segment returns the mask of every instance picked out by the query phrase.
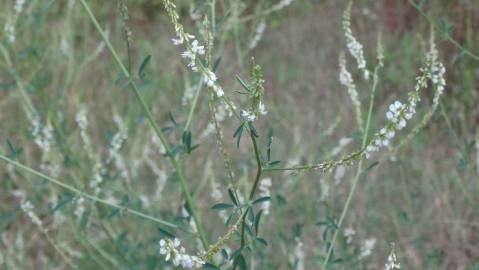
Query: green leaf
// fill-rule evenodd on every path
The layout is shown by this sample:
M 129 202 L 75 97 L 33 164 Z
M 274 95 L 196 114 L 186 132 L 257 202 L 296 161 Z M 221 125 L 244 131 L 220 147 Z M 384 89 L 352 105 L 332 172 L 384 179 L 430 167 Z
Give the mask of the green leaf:
M 245 125 L 244 121 L 237 129 L 234 134 L 233 137 L 234 139 L 236 136 L 237 142 L 237 148 L 239 148 L 239 146 L 242 134 L 244 129 L 244 123 Z
M 243 87 L 247 92 L 251 92 L 250 86 L 248 86 L 248 84 L 241 79 L 237 74 L 236 77 L 236 78 L 238 81 Z
M 454 27 L 453 25 L 449 24 L 449 22 L 443 16 L 441 19 L 440 17 L 439 24 L 440 32 L 445 36 L 449 36 L 452 31 Z
M 192 135 L 191 131 L 185 131 L 184 133 L 183 131 L 182 141 L 186 148 L 186 152 L 189 154 L 200 145 L 196 145 L 192 146 Z
M 236 259 L 241 253 L 243 249 L 244 248 L 240 247 L 233 252 L 232 253 L 230 257 L 233 259 Z
M 262 216 L 263 212 L 263 210 L 260 210 L 256 216 L 255 221 L 255 225 L 254 223 L 256 235 L 258 235 L 259 231 L 260 220 Z
M 242 254 L 239 254 L 235 259 L 233 265 L 233 270 L 235 270 L 238 266 L 240 270 L 246 270 L 247 268 L 246 260 Z
M 374 162 L 371 164 L 365 169 L 364 169 L 362 173 L 364 176 L 368 174 L 372 169 L 378 165 L 379 165 L 379 161 L 375 161 L 377 162 Z
M 213 270 L 220 270 L 220 268 L 219 267 L 207 262 L 204 265 L 203 263 L 202 269 Z
M 225 222 L 225 226 L 228 226 L 231 221 L 234 214 L 234 212 L 232 212 L 228 217 Z
M 255 241 L 265 246 L 266 246 L 268 245 L 266 240 L 262 238 L 257 237 L 256 239 L 255 237 Z
M 58 210 L 62 208 L 69 203 L 73 202 L 74 196 L 72 193 L 66 193 L 62 196 L 60 196 L 59 200 L 55 207 L 52 208 L 51 211 L 53 213 Z
M 14 146 L 10 140 L 8 139 L 6 139 L 6 142 L 9 150 L 9 154 L 6 156 L 11 159 L 16 159 L 21 153 L 22 152 L 22 148 L 18 147 L 19 148 L 14 147 Z
M 267 164 L 270 166 L 274 166 L 280 163 L 282 161 L 276 160 L 274 161 L 272 161 Z
M 271 148 L 273 140 L 273 131 L 271 127 L 270 126 L 268 133 L 267 151 L 267 159 L 269 163 L 271 159 Z
M 228 252 L 224 249 L 222 249 L 221 252 L 221 254 L 224 260 L 228 260 L 229 256 L 228 257 Z
M 252 122 L 248 122 L 248 125 L 251 131 L 251 132 L 253 135 L 254 136 L 258 138 L 259 138 L 258 132 L 257 131 Z
M 254 212 L 252 208 L 253 207 L 248 207 L 247 210 L 247 217 L 250 222 L 250 224 L 253 224 L 254 222 Z
M 16 211 L 12 211 L 8 212 L 1 212 L 0 215 L 0 225 L 6 225 L 15 220 L 17 214 Z
M 217 69 L 220 63 L 222 58 L 220 57 L 222 56 L 218 57 L 215 61 L 213 65 L 213 67 L 212 71 L 215 72 L 216 72 Z
M 169 111 L 168 114 L 169 117 L 171 122 L 172 122 L 174 126 L 177 126 L 178 124 L 173 115 L 171 111 Z
M 235 206 L 233 204 L 221 203 L 217 203 L 219 204 L 215 204 L 211 209 L 216 210 L 222 210 L 232 208 Z
M 147 66 L 151 59 L 151 55 L 147 55 L 143 61 L 142 62 L 138 71 L 138 75 L 140 78 L 144 78 L 146 75 L 146 74 L 145 70 Z
M 173 233 L 166 230 L 160 227 L 157 228 L 160 233 L 160 235 L 164 235 L 163 236 L 168 238 L 170 239 L 174 239 L 175 237 L 175 235 Z
M 262 197 L 257 199 L 252 203 L 253 205 L 256 204 L 271 200 L 271 197 L 269 196 L 264 196 L 266 197 Z
M 82 216 L 79 224 L 79 228 L 80 230 L 84 230 L 85 229 L 87 224 L 88 224 L 89 217 L 90 215 L 90 210 L 89 212 L 88 210 L 84 212 Z
M 234 194 L 233 190 L 230 188 L 228 188 L 228 194 L 231 200 L 234 204 L 234 205 L 239 206 L 239 202 L 237 200 L 235 195 Z

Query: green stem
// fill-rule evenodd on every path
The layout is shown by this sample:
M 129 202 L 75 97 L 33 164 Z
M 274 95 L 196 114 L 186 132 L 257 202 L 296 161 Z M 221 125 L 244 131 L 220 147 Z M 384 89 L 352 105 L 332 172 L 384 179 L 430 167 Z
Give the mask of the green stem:
M 254 151 L 255 156 L 257 165 L 257 172 L 254 184 L 252 188 L 249 196 L 249 200 L 252 200 L 257 189 L 260 179 L 263 169 L 261 163 L 259 151 L 257 144 L 256 139 L 252 133 L 250 131 L 250 135 L 253 143 Z
M 30 168 L 24 165 L 5 156 L 0 154 L 0 160 L 2 160 L 13 165 L 19 169 L 23 171 L 31 174 L 41 178 L 66 189 L 79 195 L 98 203 L 100 203 L 132 214 L 158 223 L 172 228 L 178 228 L 178 226 L 174 224 L 154 217 L 140 212 L 127 207 L 111 203 L 107 201 L 92 195 L 86 193 L 74 187 L 52 178 L 40 172 Z
M 419 5 L 414 2 L 413 0 L 409 0 L 409 3 L 417 10 L 419 14 L 425 18 L 433 28 L 437 28 L 445 37 L 445 38 L 464 53 L 466 54 L 477 61 L 479 61 L 479 56 L 478 56 L 465 48 L 450 36 L 449 33 L 442 31 L 442 29 L 435 23 L 433 19 L 426 14 Z
M 253 131 L 250 131 L 250 135 L 253 145 L 257 166 L 257 171 L 254 183 L 250 192 L 249 197 L 249 201 L 251 201 L 254 197 L 256 191 L 261 178 L 262 170 L 263 170 L 260 158 L 259 150 L 257 144 L 256 139 L 252 132 Z M 242 218 L 241 239 L 241 247 L 244 247 L 245 243 L 245 237 L 246 215 L 246 211 L 244 215 Z
M 186 123 L 184 129 L 184 131 L 189 131 L 191 123 L 198 100 L 203 86 L 203 77 L 201 77 L 199 82 L 198 82 L 196 91 L 194 99 L 190 109 Z
M 323 261 L 322 269 L 326 269 L 327 266 L 332 254 L 336 240 L 347 213 L 350 205 L 362 172 L 363 159 L 360 159 L 359 162 L 354 180 L 341 214 L 337 227 L 333 235 L 333 237 L 324 262 Z M 368 136 L 374 103 L 374 99 L 378 81 L 378 74 L 380 66 L 376 66 L 374 73 L 374 76 L 373 87 L 372 87 L 370 100 L 368 113 L 363 135 L 361 148 L 364 149 L 366 146 L 368 140 Z
M 26 108 L 26 110 L 29 115 L 29 117 L 35 117 L 37 116 L 37 112 L 30 98 L 27 93 L 24 85 L 22 81 L 18 75 L 14 67 L 10 57 L 5 47 L 1 44 L 0 45 L 0 50 L 1 50 L 8 67 L 18 87 L 21 96 L 24 102 L 24 104 Z
M 129 83 L 135 96 L 138 100 L 148 121 L 161 141 L 174 168 L 177 173 L 183 193 L 185 197 L 186 203 L 191 211 L 192 216 L 198 230 L 198 233 L 203 246 L 206 250 L 208 246 L 208 242 L 202 225 L 195 206 L 193 203 L 192 198 L 181 167 L 173 154 L 171 154 L 171 148 L 167 141 L 166 137 L 161 129 L 157 124 L 143 97 L 142 97 L 136 84 L 132 79 L 130 74 L 122 62 L 115 49 L 114 49 L 107 36 L 99 24 L 85 0 L 80 0 L 80 2 L 84 8 L 94 26 L 104 41 L 117 64 L 120 68 L 124 76 L 130 81 Z

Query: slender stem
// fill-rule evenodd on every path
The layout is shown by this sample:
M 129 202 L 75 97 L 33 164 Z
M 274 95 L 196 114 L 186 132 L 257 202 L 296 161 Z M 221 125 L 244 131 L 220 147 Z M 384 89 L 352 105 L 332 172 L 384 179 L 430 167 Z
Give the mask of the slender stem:
M 447 33 L 443 31 L 442 30 L 434 21 L 434 20 L 425 13 L 419 5 L 412 0 L 409 0 L 409 3 L 417 10 L 419 14 L 425 18 L 433 28 L 437 28 L 446 38 L 449 42 L 450 42 L 456 47 L 460 49 L 461 51 L 477 61 L 479 61 L 479 56 L 473 53 L 464 47 L 455 40 Z
M 29 116 L 35 117 L 37 116 L 37 112 L 30 98 L 27 93 L 24 85 L 18 74 L 13 66 L 13 64 L 9 55 L 5 47 L 1 44 L 0 45 L 0 50 L 1 50 L 8 67 L 18 87 L 21 96 L 24 102 L 25 107 Z
M 251 20 L 266 16 L 272 13 L 280 10 L 284 8 L 285 7 L 278 4 L 275 5 L 269 8 L 259 12 L 255 14 L 249 15 L 239 18 L 237 18 L 237 21 L 241 23 L 245 23 Z
M 252 188 L 249 196 L 249 200 L 252 200 L 254 197 L 254 195 L 258 186 L 263 169 L 261 163 L 260 157 L 259 154 L 259 150 L 257 144 L 256 139 L 252 133 L 251 131 L 250 134 L 253 144 L 255 156 L 257 164 L 257 172 L 254 184 Z
M 70 267 L 75 268 L 73 269 L 78 269 L 78 266 L 72 262 L 72 261 L 61 249 L 56 243 L 49 235 L 45 229 L 41 227 L 40 230 L 42 231 L 46 238 L 48 242 L 52 245 L 55 250 Z
M 193 102 L 190 109 L 186 123 L 184 129 L 184 131 L 188 131 L 190 128 L 191 123 L 197 103 L 198 100 L 202 89 L 203 87 L 203 77 L 201 77 L 196 87 L 196 91 Z
M 193 203 L 192 198 L 181 167 L 173 154 L 171 154 L 171 148 L 163 132 L 156 122 L 149 108 L 144 99 L 141 95 L 136 83 L 132 80 L 131 75 L 126 68 L 119 57 L 115 49 L 114 49 L 107 36 L 99 24 L 85 0 L 80 0 L 80 2 L 84 8 L 94 26 L 104 41 L 117 64 L 120 68 L 123 74 L 130 82 L 131 89 L 138 100 L 149 123 L 152 127 L 163 145 L 179 179 L 182 190 L 185 197 L 186 203 L 191 211 L 192 216 L 198 230 L 198 233 L 203 246 L 206 250 L 208 246 L 208 242 L 202 225 L 195 206 Z
M 338 235 L 347 213 L 350 205 L 362 172 L 363 159 L 360 159 L 357 168 L 356 174 L 352 184 L 352 186 L 347 198 L 346 202 L 343 208 L 337 227 L 335 231 L 324 262 L 323 261 L 322 270 L 326 269 L 334 248 L 335 243 Z M 380 66 L 376 66 L 374 73 L 374 79 L 371 94 L 368 113 L 363 135 L 361 148 L 364 149 L 366 146 L 368 140 L 368 136 L 374 103 L 374 99 L 378 81 L 378 74 Z
M 19 169 L 23 171 L 31 174 L 41 178 L 59 186 L 95 202 L 103 204 L 132 214 L 158 223 L 172 228 L 178 228 L 178 226 L 174 224 L 154 217 L 132 209 L 127 207 L 108 202 L 108 201 L 89 194 L 82 191 L 74 187 L 69 185 L 28 167 L 3 155 L 0 154 L 0 160 L 2 160 L 13 165 Z
M 262 170 L 263 170 L 260 158 L 259 150 L 257 144 L 255 136 L 254 136 L 252 131 L 249 131 L 250 135 L 253 145 L 257 166 L 257 171 L 254 183 L 250 192 L 249 197 L 249 201 L 251 201 L 254 197 L 256 191 L 261 178 Z M 246 215 L 246 211 L 242 219 L 241 238 L 241 247 L 244 247 L 245 243 L 245 237 Z
M 359 158 L 363 152 L 364 148 L 353 152 L 349 154 L 338 160 L 330 160 L 324 161 L 320 163 L 304 165 L 291 167 L 281 167 L 277 168 L 273 167 L 267 168 L 262 168 L 263 172 L 282 171 L 291 171 L 314 170 L 319 170 L 320 172 L 324 172 L 332 170 L 340 165 L 347 164 Z

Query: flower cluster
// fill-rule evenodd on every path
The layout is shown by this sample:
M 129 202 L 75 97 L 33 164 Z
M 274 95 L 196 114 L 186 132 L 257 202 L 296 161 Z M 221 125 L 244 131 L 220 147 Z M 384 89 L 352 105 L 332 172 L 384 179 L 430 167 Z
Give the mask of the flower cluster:
M 393 102 L 389 107 L 386 117 L 388 121 L 386 125 L 379 132 L 375 134 L 371 142 L 365 149 L 364 154 L 367 158 L 374 152 L 378 151 L 383 146 L 388 146 L 391 139 L 395 136 L 396 132 L 402 129 L 407 125 L 407 121 L 411 119 L 415 115 L 417 103 L 420 101 L 420 90 L 427 87 L 427 81 L 429 78 L 436 88 L 436 94 L 433 101 L 433 106 L 437 106 L 439 99 L 443 92 L 446 84 L 444 76 L 445 74 L 445 69 L 442 63 L 438 62 L 437 50 L 436 50 L 433 42 L 431 40 L 431 48 L 426 57 L 425 66 L 420 69 L 422 74 L 416 78 L 416 83 L 413 91 L 408 94 L 408 101 L 405 105 L 399 101 Z
M 16 0 L 14 7 L 14 9 L 17 14 L 21 13 L 22 9 L 23 11 L 23 5 L 24 7 L 25 0 Z
M 345 33 L 346 43 L 347 41 L 347 47 L 352 56 L 356 59 L 359 69 L 362 70 L 363 74 L 365 80 L 368 80 L 370 73 L 366 66 L 366 61 L 364 57 L 363 45 L 357 41 L 357 39 L 353 36 L 351 28 L 351 14 L 352 0 L 348 6 L 343 15 L 343 29 Z
M 375 238 L 371 238 L 363 241 L 360 250 L 359 259 L 365 258 L 366 257 L 372 254 L 372 250 L 373 250 L 376 243 L 376 239 Z
M 43 127 L 38 116 L 33 116 L 33 115 L 29 113 L 28 117 L 30 120 L 32 124 L 31 132 L 34 139 L 34 142 L 46 153 L 50 152 L 51 148 L 51 144 L 53 140 L 53 128 L 50 123 L 45 124 Z
M 15 25 L 12 19 L 10 17 L 9 20 L 8 18 L 4 27 L 4 32 L 7 36 L 8 41 L 12 44 L 14 44 L 16 40 L 15 27 Z
M 295 265 L 295 269 L 298 270 L 303 270 L 305 269 L 304 262 L 305 258 L 304 245 L 300 238 L 295 238 L 297 244 L 294 251 L 294 255 L 296 260 Z
M 26 213 L 33 223 L 41 228 L 42 228 L 42 222 L 37 215 L 33 212 L 33 208 L 34 208 L 31 202 L 27 200 L 27 201 L 22 200 L 21 205 L 21 209 Z
M 205 48 L 199 44 L 198 40 L 196 40 L 194 35 L 185 32 L 183 25 L 179 21 L 179 16 L 176 10 L 176 5 L 172 1 L 168 0 L 164 0 L 163 4 L 175 28 L 176 38 L 172 39 L 173 45 L 178 45 L 185 44 L 186 50 L 181 55 L 182 57 L 187 59 L 190 61 L 188 65 L 194 72 L 201 72 L 204 82 L 215 92 L 218 97 L 222 97 L 224 93 L 223 89 L 216 83 L 217 77 L 214 73 L 210 68 L 204 66 L 200 61 L 197 66 L 198 55 L 205 55 Z
M 202 267 L 205 262 L 198 257 L 189 255 L 185 253 L 185 249 L 181 245 L 180 241 L 176 237 L 174 240 L 168 239 L 165 240 L 163 239 L 159 241 L 160 250 L 160 254 L 165 255 L 165 261 L 169 261 L 171 259 L 174 266 L 181 266 L 186 269 L 193 268 L 198 268 Z
M 443 94 L 446 84 L 445 77 L 444 78 L 446 70 L 444 66 L 438 59 L 438 51 L 435 45 L 434 38 L 433 34 L 431 36 L 430 47 L 430 51 L 428 57 L 431 63 L 431 81 L 436 87 L 437 94 L 434 99 L 433 102 L 434 105 L 437 105 L 439 101 L 439 97 Z
M 122 119 L 119 115 L 115 114 L 113 117 L 116 124 L 118 128 L 118 132 L 114 135 L 110 144 L 109 157 L 107 163 L 114 161 L 115 165 L 120 172 L 122 178 L 127 179 L 125 180 L 130 181 L 130 175 L 128 169 L 126 165 L 123 157 L 120 153 L 121 148 L 128 136 L 128 130 L 124 123 Z
M 199 43 L 196 39 L 191 42 L 191 46 L 186 48 L 188 49 L 182 53 L 181 56 L 186 59 L 190 61 L 188 65 L 187 66 L 191 68 L 193 72 L 198 72 L 198 68 L 196 65 L 196 61 L 197 55 L 204 55 L 205 53 L 204 46 L 199 45 Z M 183 39 L 172 39 L 172 40 L 175 45 L 179 45 L 183 43 Z M 190 38 L 193 39 L 194 37 L 193 35 L 187 34 L 186 38 Z
M 261 100 L 255 113 L 255 110 L 247 111 L 249 110 L 241 110 L 241 117 L 245 120 L 251 122 L 255 121 L 258 117 L 260 115 L 266 115 L 267 113 L 264 103 Z
M 103 176 L 101 175 L 105 174 L 105 170 L 99 160 L 96 160 L 96 162 L 93 169 L 93 176 L 89 183 L 89 187 L 93 189 L 95 193 L 95 194 L 99 194 L 101 190 L 100 186 L 103 181 Z
M 252 58 L 251 63 L 249 75 L 251 83 L 249 86 L 246 86 L 250 101 L 250 110 L 244 110 L 244 109 L 240 111 L 240 115 L 243 120 L 250 122 L 254 121 L 261 115 L 266 115 L 267 113 L 265 106 L 262 100 L 262 97 L 264 92 L 264 88 L 263 86 L 264 82 L 263 75 L 261 67 L 254 62 L 254 58 Z
M 400 263 L 397 258 L 395 251 L 395 246 L 393 243 L 392 246 L 391 252 L 388 257 L 388 261 L 385 265 L 384 269 L 387 270 L 401 269 L 400 268 Z
M 360 102 L 358 98 L 358 93 L 356 89 L 356 86 L 352 77 L 351 73 L 347 70 L 346 65 L 346 59 L 344 55 L 345 54 L 340 54 L 339 61 L 340 70 L 339 79 L 340 83 L 347 88 L 348 92 L 349 95 L 355 108 L 357 121 L 360 128 L 363 126 L 361 118 L 361 106 Z
M 16 0 L 15 3 L 14 8 L 14 12 L 12 17 L 8 18 L 4 27 L 4 32 L 6 33 L 8 42 L 12 44 L 14 44 L 16 40 L 16 34 L 15 25 L 17 21 L 19 15 L 22 11 L 25 3 L 25 0 Z
M 344 231 L 344 235 L 346 238 L 346 242 L 347 244 L 351 244 L 352 243 L 352 239 L 353 237 L 356 233 L 356 231 L 352 228 L 345 228 Z
M 75 117 L 76 122 L 80 129 L 80 135 L 82 140 L 85 145 L 85 147 L 90 148 L 91 146 L 91 141 L 89 136 L 88 135 L 87 130 L 88 124 L 87 111 L 88 111 L 85 105 L 81 104 L 79 109 Z
M 75 199 L 75 207 L 74 214 L 77 218 L 81 219 L 86 209 L 84 203 L 85 201 L 83 197 L 79 197 L 78 199 Z

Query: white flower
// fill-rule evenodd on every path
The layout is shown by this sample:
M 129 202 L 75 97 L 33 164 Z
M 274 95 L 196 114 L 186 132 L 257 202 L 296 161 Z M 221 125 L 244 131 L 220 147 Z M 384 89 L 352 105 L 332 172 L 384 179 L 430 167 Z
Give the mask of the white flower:
M 303 245 L 303 243 L 300 238 L 297 238 L 295 239 L 297 243 L 296 247 L 294 251 L 294 255 L 296 259 L 296 265 L 295 269 L 298 270 L 304 270 L 305 268 L 304 263 L 305 255 Z
M 15 4 L 14 9 L 16 13 L 17 14 L 21 13 L 21 12 L 23 8 L 23 6 L 25 2 L 25 0 L 16 0 Z
M 181 37 L 177 39 L 173 38 L 172 41 L 174 45 L 179 45 L 183 44 L 184 41 Z
M 64 55 L 68 55 L 70 50 L 70 47 L 68 41 L 64 38 L 63 37 L 60 43 L 60 52 Z
M 81 218 L 82 217 L 84 212 L 85 212 L 85 208 L 83 202 L 84 204 L 84 199 L 85 198 L 81 197 L 74 203 L 76 203 L 76 207 L 74 211 L 74 213 L 77 218 Z
M 15 26 L 13 20 L 10 18 L 8 18 L 6 23 L 4 27 L 4 32 L 6 33 L 8 41 L 12 44 L 14 44 L 16 40 L 15 30 Z
M 191 51 L 196 54 L 203 55 L 205 53 L 204 46 L 200 46 L 198 41 L 196 40 L 194 40 L 191 44 L 192 46 Z
M 351 1 L 347 8 L 344 12 L 343 17 L 343 27 L 345 34 L 348 49 L 350 53 L 356 60 L 359 69 L 363 71 L 363 75 L 365 80 L 369 80 L 369 72 L 366 67 L 366 62 L 364 56 L 363 49 L 363 45 L 357 41 L 357 39 L 353 36 L 351 28 L 351 9 L 352 3 Z
M 386 263 L 384 268 L 385 270 L 389 270 L 400 269 L 400 263 L 397 258 L 395 251 L 395 245 L 393 242 L 392 247 L 390 254 L 389 254 L 387 263 Z
M 245 120 L 251 122 L 255 120 L 256 119 L 256 115 L 255 117 L 254 113 L 244 110 L 242 110 L 241 113 L 241 117 Z
M 362 245 L 360 249 L 359 259 L 361 259 L 370 255 L 372 252 L 376 243 L 376 239 L 374 238 L 369 238 L 371 239 L 367 239 L 362 242 Z
M 204 76 L 205 76 L 204 81 L 208 87 L 212 87 L 214 86 L 217 79 L 217 77 L 215 73 L 210 70 L 208 70 Z
M 388 261 L 385 265 L 385 270 L 387 270 L 400 269 L 401 267 L 400 268 L 400 263 L 394 260 L 396 259 L 394 258 L 390 255 L 388 257 Z
M 196 55 L 192 52 L 188 50 L 186 51 L 185 51 L 182 53 L 181 54 L 182 57 L 188 59 L 194 60 L 196 59 Z
M 361 116 L 361 104 L 358 98 L 358 93 L 356 89 L 356 86 L 352 77 L 351 73 L 347 70 L 346 65 L 346 60 L 344 54 L 341 54 L 339 58 L 339 65 L 340 69 L 339 80 L 342 85 L 346 87 L 349 95 L 353 104 L 355 109 L 356 119 L 360 128 L 361 127 L 363 126 Z
M 33 211 L 34 206 L 32 204 L 30 201 L 22 201 L 21 204 L 21 208 L 29 217 L 33 223 L 41 228 L 42 228 L 42 222 L 39 218 Z
M 86 147 L 90 147 L 91 143 L 90 139 L 87 132 L 88 122 L 87 114 L 87 110 L 86 106 L 82 104 L 79 109 L 75 117 L 76 122 L 80 129 L 80 135 Z
M 160 248 L 159 249 L 161 255 L 165 255 L 165 261 L 169 261 L 171 259 L 174 266 L 181 266 L 186 269 L 193 268 L 198 268 L 202 267 L 205 262 L 200 259 L 199 257 L 186 254 L 185 248 L 180 245 L 180 241 L 176 238 L 174 240 L 168 239 L 164 240 L 164 239 L 159 240 L 159 244 Z
M 267 113 L 266 109 L 265 111 L 265 106 L 263 102 L 261 101 L 260 101 L 258 109 L 259 109 L 259 113 L 262 115 L 266 115 Z
M 214 85 L 213 88 L 217 96 L 220 97 L 224 96 L 224 92 L 222 88 L 220 86 L 216 85 Z
M 350 228 L 346 228 L 345 230 L 344 228 L 344 235 L 346 238 L 346 240 L 347 244 L 351 244 L 352 240 L 352 238 L 356 233 L 354 229 Z

